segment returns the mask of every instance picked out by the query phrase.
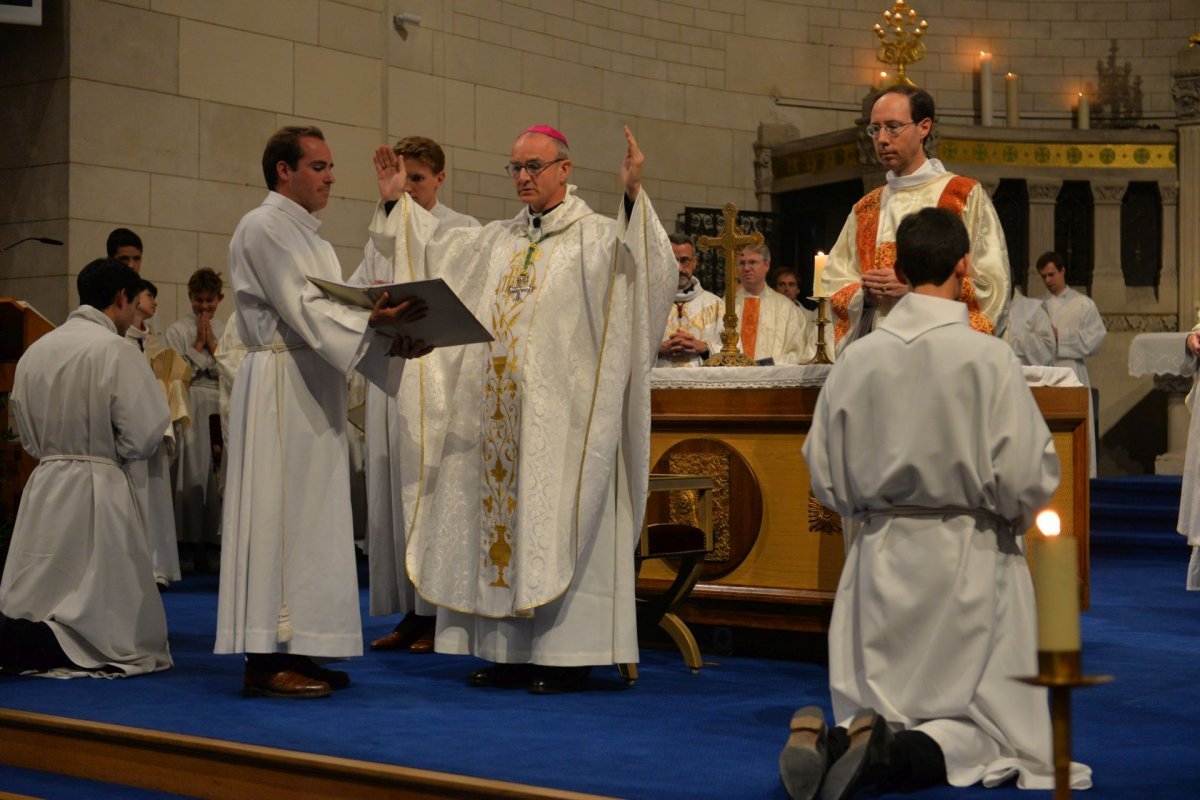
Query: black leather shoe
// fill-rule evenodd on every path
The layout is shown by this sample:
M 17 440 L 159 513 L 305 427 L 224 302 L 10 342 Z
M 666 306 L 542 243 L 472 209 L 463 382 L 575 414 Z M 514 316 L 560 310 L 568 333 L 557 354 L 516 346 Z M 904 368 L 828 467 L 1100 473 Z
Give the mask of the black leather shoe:
M 526 663 L 519 664 L 497 664 L 471 672 L 468 678 L 469 685 L 477 687 L 515 688 L 530 686 L 534 676 L 534 665 Z
M 807 706 L 795 711 L 790 724 L 791 735 L 779 757 L 780 775 L 790 798 L 794 800 L 812 800 L 816 795 L 826 771 L 827 761 L 827 730 L 822 709 L 816 706 Z
M 345 671 L 326 669 L 310 659 L 305 658 L 297 661 L 293 667 L 294 671 L 298 672 L 310 678 L 327 683 L 331 689 L 336 690 L 344 689 L 350 686 L 351 682 L 349 674 Z
M 586 688 L 589 682 L 591 666 L 573 667 L 553 667 L 540 665 L 535 667 L 534 676 L 529 688 L 531 694 L 547 695 L 578 691 Z
M 822 800 L 846 800 L 854 796 L 858 790 L 881 783 L 887 773 L 889 762 L 889 754 L 894 738 L 886 719 L 872 709 L 863 709 L 856 714 L 848 727 L 849 748 L 829 769 L 826 775 L 822 792 Z

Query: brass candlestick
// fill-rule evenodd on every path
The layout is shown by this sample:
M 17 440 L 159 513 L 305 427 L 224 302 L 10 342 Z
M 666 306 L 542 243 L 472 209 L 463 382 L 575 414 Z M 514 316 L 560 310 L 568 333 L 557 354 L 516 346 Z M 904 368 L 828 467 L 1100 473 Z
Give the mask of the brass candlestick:
M 880 43 L 877 49 L 877 60 L 890 66 L 894 66 L 897 70 L 894 85 L 917 86 L 906 74 L 906 66 L 921 60 L 926 56 L 926 46 L 922 38 L 928 27 L 928 23 L 924 20 L 917 21 L 917 12 L 908 6 L 905 0 L 897 0 L 892 10 L 882 12 L 887 27 L 878 24 L 874 25 L 874 31 Z
M 1039 676 L 1019 677 L 1015 679 L 1030 685 L 1048 687 L 1050 696 L 1055 778 L 1054 800 L 1066 800 L 1071 797 L 1070 775 L 1072 726 L 1071 719 L 1071 690 L 1109 683 L 1115 679 L 1112 675 L 1085 676 L 1081 673 L 1081 651 L 1038 651 Z
M 814 358 L 807 364 L 832 364 L 834 360 L 829 356 L 825 334 L 827 325 L 831 320 L 827 317 L 828 305 L 828 296 L 813 296 L 808 299 L 816 301 L 818 305 L 816 322 L 817 326 L 817 344 Z

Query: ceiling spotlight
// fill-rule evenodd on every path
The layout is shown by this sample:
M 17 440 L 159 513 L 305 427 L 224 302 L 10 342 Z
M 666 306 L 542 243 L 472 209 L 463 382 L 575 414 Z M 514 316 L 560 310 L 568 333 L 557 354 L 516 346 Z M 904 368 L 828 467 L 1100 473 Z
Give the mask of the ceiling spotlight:
M 409 12 L 402 12 L 402 13 L 394 15 L 393 20 L 394 28 L 400 36 L 402 40 L 407 40 L 409 32 L 407 26 L 411 25 L 415 27 L 420 25 L 422 17 L 418 14 Z

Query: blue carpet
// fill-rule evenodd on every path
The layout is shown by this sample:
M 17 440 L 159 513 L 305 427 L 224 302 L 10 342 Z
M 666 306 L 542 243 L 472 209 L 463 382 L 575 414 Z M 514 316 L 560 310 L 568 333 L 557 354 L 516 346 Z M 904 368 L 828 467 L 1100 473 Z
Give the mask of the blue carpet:
M 216 589 L 214 579 L 188 579 L 165 594 L 176 668 L 157 675 L 122 681 L 0 679 L 0 705 L 13 708 L 559 788 L 629 798 L 786 798 L 777 776 L 777 758 L 792 710 L 813 701 L 828 707 L 827 674 L 821 663 L 739 657 L 713 657 L 699 675 L 691 675 L 674 652 L 644 650 L 639 685 L 626 690 L 612 669 L 597 670 L 592 692 L 539 698 L 523 692 L 466 687 L 464 677 L 479 661 L 435 655 L 371 654 L 347 664 L 355 685 L 327 700 L 296 702 L 241 698 L 239 658 L 211 654 Z M 1200 594 L 1182 590 L 1187 551 L 1181 547 L 1136 553 L 1098 548 L 1093 555 L 1092 609 L 1084 621 L 1086 671 L 1116 674 L 1118 683 L 1075 693 L 1075 756 L 1095 769 L 1094 798 L 1195 798 L 1200 776 L 1195 750 L 1200 692 L 1195 678 L 1200 656 Z M 930 798 L 1049 797 L 1008 788 L 940 789 L 920 794 Z M 365 618 L 367 639 L 387 632 L 390 622 Z M 24 784 L 10 790 L 39 794 Z M 0 789 L 7 789 L 5 772 L 0 770 Z

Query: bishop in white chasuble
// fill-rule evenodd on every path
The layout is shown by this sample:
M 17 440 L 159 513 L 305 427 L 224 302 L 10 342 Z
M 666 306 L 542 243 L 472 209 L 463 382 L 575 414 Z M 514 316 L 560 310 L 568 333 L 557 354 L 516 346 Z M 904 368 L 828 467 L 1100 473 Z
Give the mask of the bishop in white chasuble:
M 472 654 L 497 662 L 577 667 L 637 660 L 633 586 L 633 551 L 644 508 L 649 468 L 649 378 L 678 278 L 668 239 L 640 182 L 641 154 L 627 130 L 626 199 L 615 222 L 592 211 L 566 182 L 570 166 L 564 140 L 529 130 L 516 140 L 510 169 L 520 198 L 530 204 L 515 217 L 477 229 L 433 230 L 424 211 L 404 197 L 388 215 L 379 210 L 372 228 L 377 247 L 446 280 L 496 336 L 488 345 L 456 348 L 455 358 L 432 359 L 427 366 L 419 428 L 413 431 L 414 470 L 404 501 L 413 518 L 408 540 L 408 569 L 419 593 L 438 606 L 437 651 Z

